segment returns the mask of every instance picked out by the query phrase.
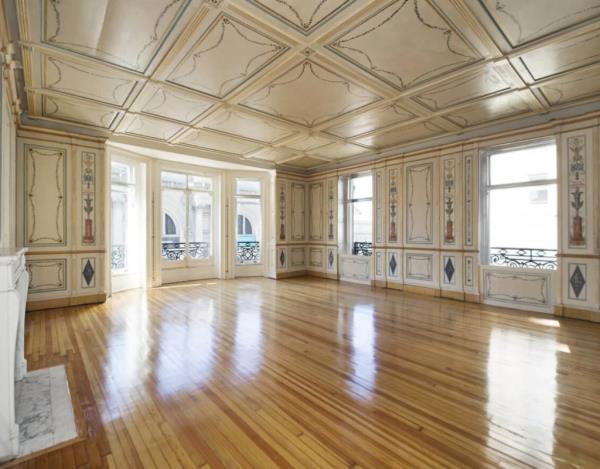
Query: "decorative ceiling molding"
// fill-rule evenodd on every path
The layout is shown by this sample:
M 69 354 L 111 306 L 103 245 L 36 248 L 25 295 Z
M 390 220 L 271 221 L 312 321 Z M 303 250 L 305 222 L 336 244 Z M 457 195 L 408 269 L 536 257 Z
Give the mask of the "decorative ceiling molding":
M 263 167 L 286 168 L 298 172 L 375 160 L 393 152 L 508 127 L 514 122 L 530 122 L 600 103 L 600 14 L 598 0 L 547 1 L 543 0 L 245 0 L 129 0 L 125 1 L 17 0 L 16 9 L 20 38 L 10 38 L 22 48 L 15 57 L 22 63 L 21 100 L 28 105 L 20 123 L 45 127 L 54 131 L 74 132 L 182 152 Z
M 180 16 L 191 0 L 158 0 L 151 2 L 144 2 L 143 9 L 136 1 L 118 2 L 101 2 L 73 0 L 43 0 L 43 41 L 54 46 L 99 59 L 105 62 L 141 72 L 145 71 L 165 39 L 171 31 Z M 137 23 L 134 29 L 127 22 L 132 19 Z
M 447 20 L 443 17 L 425 0 L 396 0 L 373 15 L 367 18 L 328 44 L 327 48 L 339 56 L 385 82 L 399 89 L 403 89 L 415 84 L 475 62 L 482 58 L 473 47 L 454 28 Z
M 220 98 L 224 97 L 236 89 L 251 77 L 288 50 L 287 46 L 241 22 L 228 15 L 221 14 L 213 23 L 187 56 L 182 60 L 168 78 L 168 81 Z
M 311 60 L 305 60 L 271 82 L 264 88 L 253 94 L 240 103 L 244 106 L 293 122 L 310 127 L 327 121 L 340 116 L 348 112 L 381 99 L 377 95 L 333 72 Z M 312 95 L 310 102 L 306 97 Z
M 252 4 L 260 8 L 270 15 L 305 35 L 309 35 L 324 23 L 332 18 L 357 0 L 247 0 Z
M 506 39 L 513 48 L 561 31 L 580 23 L 600 17 L 600 5 L 597 0 L 579 0 L 557 1 L 550 2 L 546 0 L 480 0 L 481 4 Z

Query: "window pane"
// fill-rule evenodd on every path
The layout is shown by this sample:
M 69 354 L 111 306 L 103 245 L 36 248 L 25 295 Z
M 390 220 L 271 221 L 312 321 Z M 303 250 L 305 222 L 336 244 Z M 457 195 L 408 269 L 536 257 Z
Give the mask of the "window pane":
M 350 185 L 350 199 L 371 198 L 372 196 L 372 175 L 367 175 L 356 177 L 351 178 Z
M 237 204 L 236 211 L 236 218 L 238 222 L 236 245 L 236 260 L 238 264 L 257 264 L 261 262 L 261 249 L 260 242 L 262 234 L 262 226 L 261 203 L 260 199 L 254 198 L 250 198 L 238 197 L 236 200 Z
M 191 189 L 204 190 L 208 191 L 212 190 L 212 180 L 210 177 L 190 176 L 188 178 L 188 187 Z
M 186 188 L 186 180 L 187 178 L 185 174 L 176 173 L 168 172 L 161 172 L 161 182 L 163 187 L 180 188 Z
M 135 194 L 134 187 L 118 185 L 113 185 L 111 193 L 111 240 L 112 244 L 111 249 L 111 270 L 114 272 L 124 272 L 128 270 L 130 266 L 130 258 L 128 250 L 128 244 L 132 241 L 130 238 L 131 225 L 134 215 Z
M 135 179 L 134 168 L 126 164 L 121 163 L 112 161 L 111 164 L 111 178 L 112 182 L 131 184 L 135 183 Z
M 181 190 L 163 189 L 162 194 L 163 225 L 162 228 L 162 246 L 161 253 L 163 259 L 172 261 L 177 260 L 183 260 L 185 257 L 185 245 L 186 207 L 185 192 Z M 166 223 L 167 220 L 172 221 L 173 225 Z
M 261 184 L 259 180 L 237 179 L 236 182 L 236 195 L 261 195 Z
M 354 243 L 372 243 L 372 201 L 361 201 L 352 203 L 352 239 Z
M 189 222 L 189 255 L 191 259 L 208 259 L 211 255 L 211 226 L 212 204 L 212 194 L 204 192 L 190 192 L 188 224 Z
M 547 145 L 520 149 L 512 151 L 497 153 L 490 156 L 490 185 L 515 183 L 549 179 L 556 179 L 556 147 L 553 143 Z
M 549 185 L 503 189 L 494 189 L 490 191 L 489 202 L 489 238 L 490 248 L 506 247 L 507 248 L 557 249 L 557 201 L 556 184 Z

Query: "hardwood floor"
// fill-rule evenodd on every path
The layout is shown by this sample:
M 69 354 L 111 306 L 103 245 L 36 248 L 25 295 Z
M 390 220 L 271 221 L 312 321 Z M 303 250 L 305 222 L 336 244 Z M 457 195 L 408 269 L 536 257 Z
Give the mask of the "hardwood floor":
M 28 313 L 26 351 L 30 369 L 66 363 L 81 436 L 75 443 L 16 464 L 20 467 L 139 467 L 150 468 L 201 467 L 355 467 L 550 467 L 555 466 L 600 467 L 600 325 L 421 296 L 312 278 L 273 281 L 265 279 L 209 281 L 117 294 L 104 305 Z

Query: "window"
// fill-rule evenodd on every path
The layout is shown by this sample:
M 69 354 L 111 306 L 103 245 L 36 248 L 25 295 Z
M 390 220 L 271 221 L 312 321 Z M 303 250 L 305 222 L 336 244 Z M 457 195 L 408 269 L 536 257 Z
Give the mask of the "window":
M 354 255 L 364 255 L 368 256 L 372 255 L 372 227 L 373 219 L 372 196 L 373 189 L 372 184 L 372 177 L 371 173 L 363 173 L 340 179 L 340 193 L 343 206 L 340 228 L 340 240 L 343 240 L 343 250 Z
M 213 178 L 165 171 L 161 173 L 162 197 L 162 209 L 163 217 L 161 253 L 164 260 L 169 261 L 206 260 L 212 257 Z
M 111 269 L 113 273 L 124 273 L 128 271 L 132 265 L 131 243 L 134 242 L 133 235 L 135 228 L 135 208 L 136 204 L 135 195 L 135 167 L 124 163 L 113 161 L 111 164 L 111 215 L 112 219 L 111 224 Z
M 486 152 L 482 161 L 482 228 L 483 264 L 499 265 L 511 267 L 542 268 L 556 269 L 557 265 L 556 257 L 557 249 L 557 168 L 556 145 L 552 140 L 525 145 L 515 146 Z
M 252 179 L 238 178 L 235 180 L 236 216 L 237 223 L 236 238 L 236 263 L 240 265 L 253 264 L 261 264 L 261 259 L 262 202 L 261 200 L 262 192 L 262 188 L 260 180 Z

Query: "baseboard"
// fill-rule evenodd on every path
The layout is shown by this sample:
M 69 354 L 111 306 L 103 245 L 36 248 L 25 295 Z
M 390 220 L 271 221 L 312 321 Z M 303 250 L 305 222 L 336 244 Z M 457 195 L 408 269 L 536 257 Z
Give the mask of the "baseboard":
M 297 277 L 306 276 L 308 271 L 304 270 L 298 270 L 300 271 L 285 272 L 281 272 L 276 274 L 276 279 L 283 279 Z
M 436 288 L 418 286 L 405 284 L 401 287 L 405 292 L 414 293 L 428 296 L 437 297 L 441 297 L 441 290 Z
M 337 280 L 338 278 L 337 274 L 333 273 L 329 273 L 314 271 L 309 271 L 311 270 L 307 271 L 307 275 L 310 276 L 321 278 L 329 279 L 333 280 Z
M 102 303 L 106 301 L 107 295 L 104 293 L 100 294 L 83 296 L 51 299 L 44 300 L 28 301 L 26 307 L 26 311 L 33 311 L 58 308 L 80 305 L 89 304 Z
M 584 309 L 575 308 L 566 306 L 554 306 L 554 315 L 568 318 L 577 319 L 594 322 L 600 322 L 600 311 Z
M 464 296 L 464 301 L 474 303 L 481 303 L 481 299 L 479 294 L 465 293 Z
M 460 301 L 465 301 L 465 294 L 466 293 L 457 291 L 442 290 L 441 289 L 440 294 L 441 297 L 455 300 Z

